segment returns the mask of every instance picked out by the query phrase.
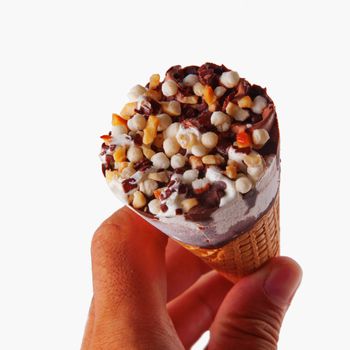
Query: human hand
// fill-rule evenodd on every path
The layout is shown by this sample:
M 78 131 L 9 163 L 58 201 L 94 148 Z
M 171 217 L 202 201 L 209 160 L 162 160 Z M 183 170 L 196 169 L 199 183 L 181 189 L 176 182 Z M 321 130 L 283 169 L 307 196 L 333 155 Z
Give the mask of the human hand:
M 98 228 L 92 242 L 93 299 L 91 305 L 82 346 L 82 350 L 146 349 L 159 350 L 172 350 L 189 349 L 206 330 L 210 329 L 210 339 L 207 349 L 212 350 L 238 349 L 243 350 L 271 350 L 277 348 L 278 337 L 283 318 L 301 280 L 302 270 L 292 259 L 284 257 L 274 258 L 255 273 L 244 278 L 234 285 L 213 271 L 196 257 L 176 243 L 172 241 L 129 209 L 123 208 L 115 213 Z

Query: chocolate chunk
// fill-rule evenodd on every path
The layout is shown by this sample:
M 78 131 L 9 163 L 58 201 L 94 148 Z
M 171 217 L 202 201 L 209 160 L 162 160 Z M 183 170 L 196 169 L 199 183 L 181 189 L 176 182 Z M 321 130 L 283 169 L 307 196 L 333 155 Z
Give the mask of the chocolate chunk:
M 133 136 L 133 140 L 135 144 L 135 145 L 140 146 L 142 146 L 143 142 L 142 137 L 140 134 L 136 134 Z
M 248 120 L 245 122 L 247 122 L 251 124 L 255 124 L 259 122 L 263 119 L 262 115 L 257 114 L 251 111 L 250 112 L 250 116 Z
M 165 200 L 170 197 L 170 196 L 174 191 L 175 193 L 175 190 L 171 188 L 166 188 L 168 189 L 163 190 L 160 196 L 161 201 L 162 200 Z
M 264 89 L 261 87 L 257 85 L 254 84 L 250 86 L 247 92 L 247 95 L 251 97 L 252 101 L 253 100 L 258 96 L 262 96 L 265 97 L 267 95 L 266 92 L 266 88 Z
M 199 67 L 194 65 L 190 66 L 188 66 L 184 68 L 183 69 L 184 76 L 186 76 L 190 74 L 197 74 L 198 72 Z
M 160 205 L 160 208 L 162 212 L 166 212 L 168 209 L 167 205 L 163 203 L 163 204 Z
M 222 112 L 226 113 L 226 110 L 227 106 L 229 103 L 230 102 L 234 100 L 236 92 L 234 91 L 232 92 L 231 92 L 227 95 L 226 96 L 223 103 L 222 108 Z
M 204 102 L 200 103 L 192 105 L 192 108 L 197 110 L 199 112 L 205 112 L 203 111 L 207 110 L 208 106 L 206 103 L 207 102 Z
M 210 217 L 212 213 L 217 209 L 215 208 L 208 208 L 198 205 L 192 208 L 191 208 L 189 212 L 184 214 L 186 220 L 195 221 L 207 221 L 211 219 Z
M 184 72 L 181 66 L 180 65 L 176 65 L 168 69 L 168 70 L 166 73 L 166 78 L 169 79 L 173 80 L 179 84 L 182 83 L 184 76 Z
M 212 87 L 216 87 L 219 83 L 219 79 L 222 73 L 228 70 L 225 66 L 219 66 L 215 64 L 211 63 L 207 63 L 203 65 L 198 69 L 198 71 L 199 81 L 204 85 L 209 85 Z
M 188 185 L 184 184 L 181 183 L 179 186 L 178 190 L 179 194 L 186 194 L 188 191 Z
M 125 194 L 126 193 L 127 193 L 133 189 L 137 188 L 137 184 L 134 178 L 130 178 L 122 181 L 122 186 Z
M 226 138 L 219 138 L 218 145 L 217 143 L 216 150 L 222 155 L 228 155 L 228 151 L 230 146 L 232 145 L 233 141 L 232 139 Z
M 106 143 L 102 143 L 101 148 L 103 150 L 108 150 L 109 148 L 109 147 Z
M 233 147 L 238 153 L 242 153 L 247 154 L 251 153 L 252 149 L 251 147 L 243 147 L 241 148 L 237 146 L 233 146 Z
M 183 174 L 185 171 L 185 167 L 181 167 L 183 168 L 178 168 L 174 169 L 174 172 L 177 174 Z
M 141 103 L 140 108 L 134 110 L 138 113 L 146 115 L 144 116 L 149 116 L 152 114 L 158 114 L 161 108 L 161 105 L 156 101 L 150 98 L 146 98 L 141 101 Z
M 107 168 L 105 164 L 102 164 L 102 172 L 104 176 L 106 176 L 106 172 Z
M 185 96 L 192 96 L 193 94 L 193 88 L 191 86 L 187 86 L 181 85 L 178 89 L 178 93 L 176 95 L 176 99 L 180 102 L 182 101 Z
M 115 163 L 114 159 L 112 155 L 106 155 L 105 159 L 106 161 L 107 169 L 112 170 L 114 169 L 114 163 Z
M 194 127 L 199 129 L 199 131 L 207 131 L 212 129 L 212 126 L 210 120 L 212 112 L 206 111 L 205 111 L 201 113 L 196 117 L 186 119 L 182 121 L 182 125 L 183 124 L 185 128 Z
M 247 95 L 249 90 L 251 86 L 249 82 L 246 80 L 242 78 L 241 78 L 236 88 L 235 98 L 238 99 L 242 97 Z
M 177 208 L 175 211 L 176 215 L 181 215 L 183 212 L 184 211 L 180 208 Z
M 134 168 L 137 172 L 138 170 L 142 171 L 146 171 L 145 170 L 151 167 L 152 163 L 150 160 L 146 159 L 139 161 L 134 164 Z
M 198 110 L 197 110 L 190 105 L 186 104 L 182 107 L 182 111 L 180 121 L 185 120 L 183 119 L 188 119 L 197 117 L 199 113 Z
M 200 204 L 208 208 L 218 208 L 220 204 L 220 200 L 225 194 L 226 185 L 223 181 L 220 181 L 212 183 L 209 189 L 198 196 L 198 200 Z

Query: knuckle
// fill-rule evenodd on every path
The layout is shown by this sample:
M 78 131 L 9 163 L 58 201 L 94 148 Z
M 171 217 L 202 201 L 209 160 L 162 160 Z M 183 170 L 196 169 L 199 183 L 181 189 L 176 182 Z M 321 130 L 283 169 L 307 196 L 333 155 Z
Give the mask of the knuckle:
M 258 348 L 264 350 L 268 350 L 277 349 L 277 343 L 278 343 L 280 327 L 282 322 L 283 314 L 281 310 L 275 309 L 269 309 L 268 311 L 264 310 L 264 312 L 255 312 L 249 315 L 241 314 L 237 313 L 231 314 L 231 317 L 224 321 L 222 329 L 222 337 L 233 340 L 231 342 L 240 342 L 246 344 L 255 344 L 256 347 L 252 347 L 252 349 Z

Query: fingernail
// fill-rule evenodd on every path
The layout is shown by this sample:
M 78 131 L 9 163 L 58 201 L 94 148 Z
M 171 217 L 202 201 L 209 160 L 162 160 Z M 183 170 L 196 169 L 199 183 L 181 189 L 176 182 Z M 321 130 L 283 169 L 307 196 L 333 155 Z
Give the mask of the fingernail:
M 270 272 L 265 281 L 264 286 L 265 292 L 271 301 L 279 306 L 285 306 L 289 305 L 301 281 L 302 273 L 300 267 L 295 263 L 286 263 L 278 265 L 276 264 Z

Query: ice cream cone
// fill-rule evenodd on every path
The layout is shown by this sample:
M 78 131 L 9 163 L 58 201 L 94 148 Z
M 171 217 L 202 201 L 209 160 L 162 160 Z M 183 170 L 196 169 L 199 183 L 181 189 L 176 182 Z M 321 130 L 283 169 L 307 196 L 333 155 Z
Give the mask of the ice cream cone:
M 249 82 L 224 66 L 207 63 L 200 67 L 192 66 L 184 67 L 174 66 L 167 71 L 164 81 L 160 82 L 158 74 L 153 76 L 145 87 L 138 85 L 130 92 L 132 101 L 126 104 L 119 115 L 113 113 L 111 133 L 101 136 L 103 142 L 100 155 L 103 173 L 111 190 L 133 210 L 158 229 L 196 255 L 231 281 L 235 281 L 257 269 L 270 258 L 279 254 L 279 196 L 280 174 L 279 131 L 275 105 L 265 89 Z
M 280 244 L 279 209 L 279 194 L 272 205 L 264 215 L 248 230 L 221 247 L 213 248 L 202 248 L 178 242 L 180 244 L 200 258 L 206 263 L 225 277 L 233 282 L 237 282 L 242 277 L 255 271 L 269 259 L 275 256 L 279 255 Z

